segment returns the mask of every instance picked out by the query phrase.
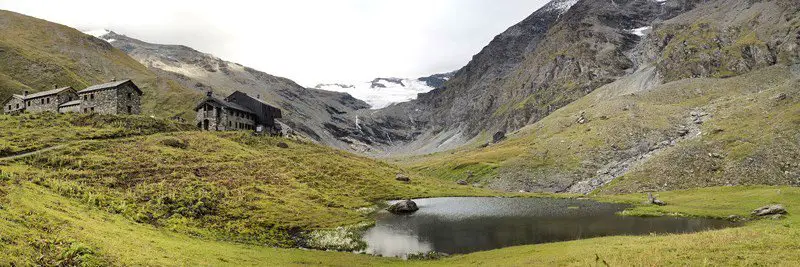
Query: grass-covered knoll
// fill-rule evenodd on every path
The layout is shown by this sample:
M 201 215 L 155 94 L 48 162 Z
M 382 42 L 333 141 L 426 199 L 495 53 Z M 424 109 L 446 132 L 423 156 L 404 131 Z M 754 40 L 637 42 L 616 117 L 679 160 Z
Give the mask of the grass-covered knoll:
M 0 115 L 0 157 L 9 156 L 55 146 L 78 140 L 105 139 L 152 134 L 162 132 L 181 131 L 195 129 L 192 125 L 178 123 L 174 121 L 165 119 L 157 119 L 141 116 L 120 116 L 93 114 L 58 114 L 48 113 L 30 114 L 26 113 L 16 116 Z
M 144 91 L 143 114 L 166 117 L 190 110 L 194 103 L 202 97 L 200 93 L 184 87 L 167 78 L 160 77 L 121 51 L 116 49 L 106 42 L 63 25 L 53 23 L 0 9 L 0 101 L 4 101 L 14 93 L 20 94 L 25 90 L 36 92 L 52 89 L 53 85 L 62 86 L 71 86 L 79 91 L 89 85 L 107 82 L 113 78 L 122 79 L 131 79 Z
M 176 132 L 121 139 L 77 142 L 55 150 L 18 159 L 10 166 L 0 168 L 36 182 L 64 195 L 90 203 L 109 212 L 121 214 L 132 220 L 198 236 L 274 245 L 297 245 L 294 235 L 303 230 L 326 228 L 370 222 L 365 211 L 358 208 L 373 206 L 379 200 L 413 197 L 481 194 L 472 188 L 408 173 L 412 180 L 409 184 L 394 180 L 396 173 L 404 171 L 392 165 L 313 144 L 273 137 L 253 136 L 249 133 Z M 278 142 L 287 142 L 288 148 L 278 147 Z
M 800 185 L 800 146 L 798 142 L 800 135 L 800 83 L 789 67 L 775 66 L 740 76 L 724 79 L 705 78 L 684 80 L 656 86 L 641 93 L 636 80 L 642 78 L 635 75 L 603 87 L 559 110 L 542 120 L 510 135 L 508 140 L 485 147 L 475 147 L 400 160 L 403 165 L 430 175 L 452 179 L 464 179 L 472 172 L 471 182 L 483 182 L 497 188 L 516 191 L 522 189 L 549 191 L 564 190 L 576 182 L 598 176 L 598 171 L 631 167 L 626 174 L 604 192 L 630 192 L 646 190 L 658 191 L 720 185 L 768 184 L 783 185 Z M 693 122 L 692 111 L 706 114 L 701 125 Z M 680 137 L 682 126 L 692 130 L 686 136 Z M 582 111 L 588 122 L 583 124 L 577 122 Z M 672 140 L 676 141 L 674 145 L 660 143 Z M 634 160 L 636 164 L 623 164 Z

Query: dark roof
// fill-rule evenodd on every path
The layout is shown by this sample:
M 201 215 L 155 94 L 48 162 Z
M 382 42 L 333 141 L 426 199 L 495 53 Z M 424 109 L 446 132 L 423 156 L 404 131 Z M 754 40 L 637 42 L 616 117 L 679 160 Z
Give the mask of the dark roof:
M 211 96 L 213 97 L 208 97 L 197 105 L 194 109 L 195 111 L 201 108 L 203 104 L 204 104 L 209 101 L 214 102 L 222 106 L 229 108 L 234 109 L 252 114 L 256 114 L 254 112 L 247 108 L 238 104 L 219 99 L 215 97 Z
M 68 106 L 79 105 L 81 102 L 81 100 L 75 100 L 71 101 L 64 103 L 58 106 L 61 107 Z
M 14 97 L 19 98 L 24 100 L 47 96 L 57 94 L 72 88 L 70 87 L 65 87 L 61 88 L 45 91 L 40 92 L 31 94 L 26 95 L 28 96 L 18 95 L 14 95 Z
M 135 89 L 141 96 L 142 92 L 130 79 L 126 79 L 128 80 L 115 81 L 97 85 L 94 85 L 82 90 L 78 91 L 78 94 L 80 94 L 92 92 L 106 89 L 115 88 L 124 84 L 130 82 L 134 89 Z

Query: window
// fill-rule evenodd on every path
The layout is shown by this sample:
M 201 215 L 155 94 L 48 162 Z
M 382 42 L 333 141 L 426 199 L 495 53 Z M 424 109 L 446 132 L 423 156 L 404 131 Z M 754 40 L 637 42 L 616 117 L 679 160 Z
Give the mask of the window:
M 228 127 L 232 127 L 232 122 L 230 121 L 228 121 Z
M 94 107 L 91 107 L 90 110 L 92 112 L 96 111 L 95 110 Z
M 16 104 L 16 109 L 19 109 L 19 104 Z M 9 109 L 10 111 L 11 107 L 9 104 Z
M 69 96 L 68 99 L 68 101 L 73 101 L 73 97 L 71 96 Z
M 128 114 L 132 114 L 132 106 L 127 106 L 127 112 Z
M 132 99 L 132 93 L 127 93 L 127 99 L 130 100 Z
M 44 105 L 44 98 L 42 98 L 42 105 Z
M 95 99 L 93 98 L 95 98 L 93 93 L 91 94 L 90 95 L 90 99 L 93 100 Z
M 11 110 L 11 105 L 8 105 L 8 108 L 6 109 Z M 19 104 L 16 104 L 17 108 L 19 107 Z
M 47 98 L 46 99 L 47 104 L 50 104 L 50 98 L 49 97 Z
M 31 101 L 27 101 L 27 105 L 25 106 L 30 106 L 31 105 Z
M 83 100 L 88 100 L 88 96 L 86 95 L 84 95 L 83 98 Z
M 88 109 L 87 108 L 83 108 L 83 113 L 87 113 L 88 111 Z

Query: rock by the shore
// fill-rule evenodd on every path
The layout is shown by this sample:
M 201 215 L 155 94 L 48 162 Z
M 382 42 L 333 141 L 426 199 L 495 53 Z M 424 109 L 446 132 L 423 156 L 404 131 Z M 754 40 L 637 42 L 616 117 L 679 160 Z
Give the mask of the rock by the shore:
M 410 178 L 404 174 L 400 173 L 398 173 L 395 178 L 395 180 L 405 182 L 407 183 L 410 182 Z
M 659 206 L 663 206 L 667 204 L 663 201 L 658 199 L 651 194 L 653 193 L 648 193 L 648 203 L 651 204 L 657 205 Z
M 403 200 L 394 204 L 387 208 L 388 211 L 395 214 L 403 214 L 412 213 L 418 210 L 420 210 L 419 209 L 415 202 L 411 200 Z
M 786 214 L 787 212 L 784 207 L 780 204 L 775 204 L 773 205 L 769 205 L 756 209 L 752 212 L 752 215 L 762 217 L 762 216 L 775 215 L 779 215 Z

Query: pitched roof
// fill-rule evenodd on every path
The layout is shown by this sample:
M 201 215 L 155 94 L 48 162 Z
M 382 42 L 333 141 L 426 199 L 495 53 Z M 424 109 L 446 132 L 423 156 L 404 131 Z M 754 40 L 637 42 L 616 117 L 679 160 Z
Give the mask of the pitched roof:
M 219 104 L 226 107 L 253 114 L 255 114 L 253 111 L 243 106 L 230 102 L 222 100 L 212 96 L 213 97 L 208 97 L 197 105 L 194 110 L 197 110 L 201 108 L 203 104 L 204 104 L 209 101 L 211 101 Z
M 142 91 L 129 79 L 125 79 L 127 80 L 115 81 L 97 85 L 90 86 L 85 89 L 78 91 L 78 94 L 81 94 L 96 91 L 112 88 L 114 88 L 126 83 L 131 82 L 131 83 L 136 91 L 137 90 L 142 95 Z
M 71 101 L 64 103 L 60 105 L 59 106 L 59 107 L 70 106 L 79 105 L 81 102 L 81 100 L 75 100 Z
M 69 89 L 73 89 L 70 87 L 62 87 L 64 88 L 60 88 L 46 91 L 44 91 L 26 95 L 28 96 L 18 95 L 13 95 L 14 97 L 19 98 L 24 100 L 31 99 L 39 97 L 47 96 L 57 94 Z

